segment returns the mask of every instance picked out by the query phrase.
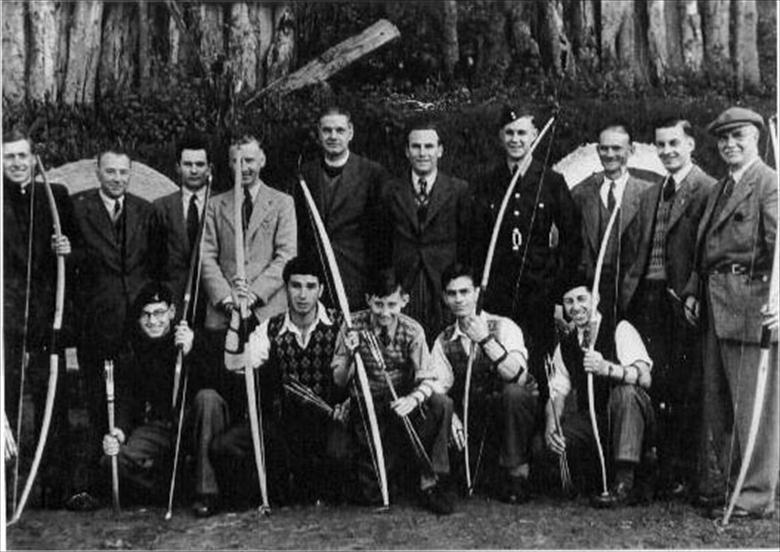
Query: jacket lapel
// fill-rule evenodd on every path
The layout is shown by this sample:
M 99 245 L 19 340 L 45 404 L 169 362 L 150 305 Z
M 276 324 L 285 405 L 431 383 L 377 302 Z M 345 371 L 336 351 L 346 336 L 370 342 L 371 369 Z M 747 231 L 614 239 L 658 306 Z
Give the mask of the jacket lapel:
M 425 228 L 434 218 L 437 213 L 451 196 L 449 188 L 449 179 L 439 172 L 432 188 L 431 196 L 428 203 L 426 215 L 422 228 Z
M 749 175 L 753 168 L 752 167 L 741 177 L 741 182 L 735 185 L 732 195 L 728 200 L 715 221 L 713 221 L 712 229 L 715 229 L 725 222 L 738 206 L 743 201 L 752 194 L 753 189 Z M 725 186 L 728 176 L 723 182 Z
M 114 237 L 114 227 L 109 215 L 97 190 L 87 198 L 87 209 L 90 215 L 87 217 L 87 221 L 95 230 L 97 235 L 101 236 L 112 248 L 117 248 L 117 243 Z
M 689 200 L 696 187 L 696 182 L 693 176 L 698 167 L 694 166 L 681 184 L 680 188 L 675 195 L 673 203 L 671 207 L 667 229 L 667 233 L 676 225 L 686 208 Z
M 407 178 L 396 180 L 396 193 L 394 194 L 398 199 L 401 209 L 407 216 L 410 220 L 416 232 L 420 232 L 420 224 L 417 213 L 417 205 L 412 192 L 412 184 L 409 176 Z
M 328 213 L 335 213 L 339 211 L 344 203 L 346 203 L 351 194 L 352 190 L 348 188 L 348 183 L 353 182 L 361 182 L 357 174 L 357 168 L 352 153 L 343 168 L 340 180 L 333 190 L 333 196 L 331 199 L 331 203 Z M 320 171 L 321 176 L 324 171 Z
M 597 255 L 600 248 L 599 235 L 599 228 L 598 224 L 599 218 L 600 201 L 599 192 L 603 177 L 597 177 L 585 184 L 592 188 L 592 192 L 584 194 L 584 201 L 582 219 L 585 225 L 587 235 L 592 251 Z
M 185 210 L 183 204 L 183 194 L 180 188 L 179 192 L 170 196 L 167 205 L 168 215 L 171 221 L 174 234 L 177 242 L 186 244 L 186 249 L 188 252 L 192 244 L 189 243 L 189 237 L 186 228 L 186 218 L 188 213 Z M 205 216 L 205 207 L 201 216 Z
M 638 185 L 632 176 L 626 181 L 626 187 L 623 194 L 621 205 L 622 212 L 618 217 L 620 220 L 620 236 L 622 237 L 624 233 L 639 211 L 640 195 Z
M 245 244 L 254 238 L 254 235 L 260 227 L 262 223 L 273 211 L 273 202 L 268 186 L 261 181 L 259 184 L 258 192 L 254 200 L 252 214 L 247 229 L 245 237 Z

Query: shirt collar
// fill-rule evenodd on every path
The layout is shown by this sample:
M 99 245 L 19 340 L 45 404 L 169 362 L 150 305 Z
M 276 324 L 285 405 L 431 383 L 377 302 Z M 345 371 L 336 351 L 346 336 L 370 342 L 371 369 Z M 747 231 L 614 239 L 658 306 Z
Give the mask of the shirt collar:
M 257 198 L 259 192 L 260 186 L 261 181 L 259 179 L 249 187 L 248 188 L 244 188 L 244 190 L 248 190 L 251 198 L 252 198 L 252 202 L 255 202 Z
M 453 335 L 450 337 L 450 341 L 454 341 L 461 338 L 470 339 L 460 328 L 458 322 L 457 324 L 457 320 L 454 325 Z M 487 317 L 485 311 L 482 311 L 478 316 L 482 321 L 487 321 Z
M 426 182 L 426 189 L 429 193 L 437 177 L 437 169 L 434 169 L 433 171 L 424 177 Z M 421 178 L 421 176 L 412 171 L 412 181 L 415 191 L 418 191 L 419 187 L 419 181 Z
M 623 192 L 624 192 L 629 176 L 628 170 L 626 170 L 620 177 L 614 180 L 615 184 L 614 191 L 615 200 L 617 205 L 621 205 Z M 607 199 L 609 191 L 611 179 L 605 175 L 600 190 L 600 195 L 606 206 L 607 203 Z
M 285 314 L 284 321 L 280 331 L 280 335 L 289 332 L 297 335 L 301 335 L 300 328 L 292 322 L 290 315 L 288 310 Z M 327 311 L 322 303 L 318 301 L 317 308 L 317 316 L 314 326 L 320 323 L 330 327 L 333 323 L 330 317 L 328 316 Z
M 688 175 L 693 168 L 693 164 L 690 160 L 689 162 L 676 172 L 669 175 L 674 179 L 675 185 L 675 189 L 678 190 L 680 186 L 683 181 Z
M 197 199 L 196 205 L 199 213 L 202 213 L 205 206 L 204 204 L 205 196 L 205 185 L 196 191 L 193 191 L 183 186 L 181 187 L 182 194 L 182 203 L 184 207 L 184 211 L 186 215 L 189 208 L 190 201 L 192 196 L 195 196 Z
M 749 168 L 760 159 L 758 156 L 739 169 L 735 171 L 729 171 L 731 176 L 735 183 L 739 183 L 742 178 Z
M 114 207 L 115 203 L 118 202 L 120 206 L 120 210 L 122 208 L 125 196 L 123 195 L 116 199 L 108 197 L 102 190 L 97 191 L 105 207 L 109 213 L 113 215 Z

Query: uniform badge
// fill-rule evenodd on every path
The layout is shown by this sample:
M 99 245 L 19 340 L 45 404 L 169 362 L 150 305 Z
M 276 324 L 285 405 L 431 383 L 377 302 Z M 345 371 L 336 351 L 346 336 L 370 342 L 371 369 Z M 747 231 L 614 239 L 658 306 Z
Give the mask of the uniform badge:
M 513 228 L 512 235 L 512 247 L 513 251 L 518 251 L 522 244 L 522 234 L 517 228 Z

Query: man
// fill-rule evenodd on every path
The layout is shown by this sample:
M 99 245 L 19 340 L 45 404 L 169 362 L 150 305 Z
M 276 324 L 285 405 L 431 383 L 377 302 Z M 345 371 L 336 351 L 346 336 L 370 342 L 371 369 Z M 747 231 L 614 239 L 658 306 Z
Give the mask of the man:
M 107 456 L 118 456 L 120 489 L 124 496 L 140 502 L 163 502 L 166 498 L 171 476 L 177 427 L 171 408 L 174 369 L 177 355 L 180 348 L 192 376 L 188 390 L 191 400 L 201 387 L 198 380 L 204 376 L 209 367 L 203 364 L 202 340 L 195 340 L 195 335 L 184 319 L 174 328 L 173 323 L 177 316 L 172 292 L 164 285 L 151 281 L 141 289 L 129 314 L 128 337 L 116 359 L 114 371 L 116 415 L 115 430 L 105 434 L 102 441 L 103 451 Z M 188 433 L 192 433 L 191 438 L 182 439 L 184 443 L 191 443 L 191 450 L 181 450 L 181 457 L 194 456 L 195 466 L 194 484 L 196 497 L 208 496 L 215 492 L 216 482 L 208 455 L 208 445 L 212 434 L 200 400 L 196 400 L 187 417 Z M 194 508 L 196 515 L 204 515 L 197 501 Z
M 332 107 L 325 110 L 319 118 L 317 132 L 322 151 L 322 157 L 305 164 L 302 169 L 302 175 L 309 187 L 333 246 L 351 309 L 362 308 L 368 277 L 387 263 L 384 257 L 389 250 L 386 214 L 381 204 L 381 195 L 389 177 L 382 166 L 349 150 L 354 131 L 350 114 L 341 108 Z M 295 200 L 297 212 L 300 255 L 316 255 L 317 242 L 306 204 L 299 187 L 296 186 Z
M 475 198 L 482 206 L 480 220 L 484 227 L 479 258 L 474 260 L 475 266 L 482 266 L 497 214 L 512 177 L 525 163 L 530 162 L 519 177 L 501 225 L 492 266 L 494 275 L 486 292 L 485 308 L 493 313 L 511 318 L 522 328 L 529 350 L 529 370 L 536 380 L 542 383 L 542 397 L 546 396 L 543 358 L 552 351 L 555 338 L 554 316 L 562 318 L 560 307 L 554 307 L 562 293 L 561 283 L 566 282 L 579 263 L 582 244 L 578 211 L 562 176 L 540 162 L 531 159 L 530 147 L 538 135 L 533 115 L 527 111 L 517 110 L 505 106 L 501 115 L 499 137 L 505 158 L 490 170 L 484 180 L 485 187 Z
M 627 316 L 643 338 L 654 364 L 653 385 L 650 392 L 659 423 L 657 440 L 661 473 L 663 477 L 661 493 L 675 497 L 685 495 L 695 475 L 696 448 L 689 446 L 696 433 L 693 425 L 699 414 L 701 388 L 697 330 L 687 323 L 680 297 L 692 274 L 698 224 L 715 180 L 693 163 L 691 158 L 695 145 L 691 124 L 683 119 L 675 118 L 660 122 L 655 128 L 655 144 L 660 159 L 668 172 L 664 180 L 648 189 L 641 214 L 643 233 L 638 254 L 627 278 L 640 282 L 628 308 Z
M 125 339 L 125 325 L 129 308 L 143 285 L 151 279 L 157 265 L 155 244 L 157 236 L 151 204 L 127 191 L 131 178 L 131 158 L 122 148 L 114 147 L 103 150 L 97 157 L 96 173 L 100 184 L 100 188 L 83 191 L 73 197 L 75 215 L 82 244 L 74 253 L 78 273 L 76 282 L 78 293 L 76 300 L 79 316 L 78 345 L 78 363 L 85 384 L 90 422 L 91 440 L 95 447 L 90 452 L 90 465 L 96 465 L 100 454 L 100 438 L 107 424 L 103 369 L 104 360 L 115 358 Z M 73 497 L 69 507 L 76 509 L 90 509 L 96 505 L 92 495 L 81 493 Z M 99 492 L 106 486 L 94 481 L 89 484 L 91 493 Z
M 184 136 L 177 145 L 177 160 L 176 169 L 181 185 L 181 189 L 158 199 L 153 203 L 156 223 L 160 233 L 157 238 L 161 243 L 162 251 L 160 255 L 160 279 L 172 290 L 177 310 L 183 318 L 189 314 L 181 311 L 182 303 L 190 267 L 190 259 L 198 238 L 198 231 L 205 212 L 206 186 L 211 175 L 208 152 L 208 144 L 204 136 L 192 132 Z M 205 315 L 207 300 L 205 292 L 200 288 L 200 294 L 197 302 L 198 310 L 194 318 L 196 327 L 202 325 Z M 199 282 L 192 282 L 194 286 Z
M 470 387 L 468 431 L 470 456 L 480 458 L 485 438 L 498 442 L 499 450 L 498 463 L 503 472 L 503 479 L 498 490 L 498 498 L 517 505 L 529 499 L 528 486 L 530 447 L 539 394 L 536 381 L 527 369 L 527 354 L 521 329 L 510 319 L 485 312 L 476 313 L 478 290 L 472 268 L 455 262 L 442 273 L 443 301 L 457 321 L 443 330 L 436 339 L 432 351 L 431 369 L 442 392 L 448 394 L 462 415 L 466 380 L 467 361 L 472 348 L 476 347 Z M 463 449 L 465 442 L 462 420 L 454 414 L 452 428 L 453 438 L 459 449 Z M 472 470 L 472 483 L 476 486 L 479 467 Z
M 314 258 L 296 257 L 287 263 L 283 272 L 288 310 L 263 321 L 250 335 L 251 367 L 259 370 L 264 403 L 271 402 L 272 408 L 263 409 L 270 415 L 266 422 L 277 439 L 269 445 L 284 449 L 284 472 L 269 474 L 272 480 L 284 483 L 292 479 L 292 488 L 281 489 L 285 494 L 300 500 L 313 502 L 320 499 L 339 500 L 345 483 L 342 456 L 347 452 L 335 446 L 338 440 L 344 441 L 343 418 L 348 406 L 334 387 L 331 364 L 337 335 L 341 324 L 341 316 L 336 310 L 326 309 L 320 300 L 325 286 L 319 264 Z M 244 421 L 235 423 L 216 437 L 211 446 L 212 454 L 229 473 L 239 474 L 243 478 L 254 471 L 249 424 Z M 243 369 L 241 358 L 229 368 Z
M 776 332 L 772 337 L 766 394 L 761 412 L 758 437 L 751 459 L 741 458 L 751 426 L 762 325 L 774 330 L 777 325 L 777 305 L 770 302 L 770 279 L 777 236 L 777 173 L 759 159 L 758 143 L 763 121 L 758 114 L 746 108 L 732 107 L 721 113 L 707 128 L 717 138 L 720 155 L 728 166 L 728 175 L 715 185 L 703 214 L 697 237 L 696 273 L 683 293 L 691 321 L 695 321 L 700 313 L 704 333 L 703 350 L 703 413 L 702 454 L 715 459 L 720 473 L 709 473 L 700 484 L 701 497 L 712 506 L 712 516 L 722 516 L 721 504 L 726 496 L 738 463 L 749 461 L 745 482 L 737 499 L 732 519 L 772 516 L 774 509 L 780 459 L 779 454 L 777 344 Z
M 72 251 L 69 237 L 75 232 L 72 205 L 66 188 L 58 183 L 51 186 L 60 219 L 63 236 L 57 240 L 53 234 L 52 215 L 43 183 L 33 181 L 33 168 L 35 164 L 30 138 L 20 130 L 15 129 L 3 134 L 3 280 L 4 316 L 3 320 L 5 391 L 5 411 L 15 434 L 17 427 L 21 370 L 24 370 L 25 392 L 32 395 L 36 416 L 34 434 L 14 435 L 17 440 L 32 450 L 40 428 L 47 390 L 49 367 L 48 349 L 54 313 L 58 256 L 68 257 Z M 65 455 L 67 423 L 66 394 L 62 392 L 65 370 L 62 360 L 52 428 L 49 432 L 49 454 L 45 456 L 43 477 L 47 506 L 60 507 L 70 489 L 66 487 L 70 475 Z M 18 489 L 24 485 L 23 473 L 19 473 Z M 29 354 L 29 360 L 23 369 L 24 354 Z M 64 313 L 70 319 L 70 308 Z
M 287 261 L 296 255 L 296 220 L 292 197 L 267 186 L 259 176 L 267 160 L 258 140 L 251 135 L 243 135 L 230 145 L 230 157 L 232 169 L 240 172 L 243 199 L 241 208 L 244 228 L 245 267 L 249 306 L 257 319 L 261 320 L 285 310 L 285 296 L 283 292 L 282 270 Z M 230 190 L 214 197 L 208 207 L 203 245 L 202 282 L 209 298 L 205 322 L 206 329 L 224 333 L 235 305 L 234 292 L 236 272 L 234 217 L 234 191 Z
M 597 151 L 604 171 L 593 175 L 575 186 L 572 191 L 572 196 L 580 212 L 583 247 L 580 269 L 589 279 L 593 279 L 597 260 L 608 222 L 615 208 L 620 209 L 613 229 L 608 239 L 601 282 L 599 309 L 604 318 L 602 323 L 613 329 L 621 314 L 630 302 L 639 281 L 629 277 L 629 268 L 638 254 L 641 244 L 642 235 L 639 215 L 643 192 L 658 180 L 653 174 L 646 171 L 629 172 L 627 163 L 634 150 L 628 125 L 621 123 L 610 123 L 604 127 L 599 136 Z
M 632 325 L 624 320 L 619 322 L 614 330 L 601 323 L 597 335 L 592 335 L 591 317 L 592 295 L 584 281 L 574 281 L 563 297 L 564 314 L 573 322 L 575 330 L 563 338 L 555 350 L 553 358 L 554 372 L 550 380 L 551 394 L 546 406 L 545 442 L 550 453 L 555 458 L 565 453 L 568 459 L 580 466 L 591 464 L 597 458 L 593 431 L 589 415 L 587 376 L 593 374 L 595 405 L 600 435 L 605 448 L 605 454 L 611 462 L 608 467 L 614 474 L 609 496 L 598 494 L 592 498 L 596 506 L 605 507 L 635 503 L 644 497 L 639 494 L 640 487 L 634 483 L 645 447 L 645 436 L 652 432 L 655 421 L 651 400 L 647 393 L 651 383 L 652 361 L 648 355 L 641 338 Z M 561 422 L 561 433 L 557 432 L 553 407 Z M 576 397 L 576 403 L 565 404 L 567 397 Z M 590 349 L 591 340 L 595 340 L 595 348 Z M 590 483 L 600 485 L 595 478 Z
M 445 515 L 453 512 L 452 500 L 444 490 L 444 480 L 449 473 L 448 443 L 453 403 L 444 395 L 438 392 L 429 367 L 429 352 L 421 325 L 401 312 L 409 300 L 395 271 L 388 269 L 377 274 L 365 297 L 369 308 L 354 314 L 350 331 L 340 331 L 332 364 L 334 380 L 338 387 L 345 388 L 356 375 L 354 356 L 360 354 L 366 371 L 382 439 L 387 472 L 391 483 L 398 483 L 403 471 L 419 474 L 419 486 L 423 505 L 434 513 Z M 377 503 L 378 493 L 368 437 L 366 433 L 367 419 L 361 397 L 353 395 L 348 424 L 356 446 L 357 498 L 360 502 Z M 411 455 L 408 448 L 415 438 L 419 444 Z M 397 396 L 395 401 L 391 387 Z
M 392 226 L 392 264 L 400 270 L 403 286 L 410 294 L 408 315 L 421 323 L 428 337 L 432 339 L 445 326 L 445 318 L 440 301 L 441 293 L 440 284 L 442 270 L 457 260 L 465 261 L 470 259 L 472 211 L 468 185 L 465 181 L 446 175 L 437 169 L 444 150 L 439 131 L 433 123 L 421 122 L 411 126 L 407 132 L 406 156 L 412 166 L 408 178 L 397 179 L 388 186 L 384 204 Z

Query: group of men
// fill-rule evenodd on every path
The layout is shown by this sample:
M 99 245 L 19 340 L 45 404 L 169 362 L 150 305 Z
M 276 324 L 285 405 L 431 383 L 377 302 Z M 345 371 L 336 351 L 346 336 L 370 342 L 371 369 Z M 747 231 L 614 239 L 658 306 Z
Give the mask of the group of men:
M 769 300 L 777 227 L 777 177 L 757 153 L 763 118 L 746 108 L 729 108 L 708 126 L 729 171 L 717 182 L 691 161 L 695 146 L 691 125 L 683 119 L 664 120 L 655 127 L 654 142 L 667 175 L 627 169 L 633 148 L 630 128 L 619 121 L 603 126 L 596 148 L 604 169 L 570 190 L 561 175 L 532 157 L 539 133 L 532 113 L 505 107 L 497 134 L 504 151 L 500 162 L 472 185 L 438 170 L 445 146 L 435 122 L 421 121 L 407 128 L 405 153 L 410 165 L 399 178 L 349 149 L 354 130 L 349 113 L 336 107 L 323 112 L 316 126 L 323 154 L 302 167 L 301 182 L 289 195 L 262 182 L 265 152 L 254 136 L 237 136 L 229 149 L 236 189 L 208 198 L 213 164 L 208 143 L 198 134 L 181 139 L 176 153 L 181 189 L 150 204 L 127 191 L 132 165 L 126 151 L 110 147 L 96 157 L 100 187 L 69 197 L 64 187 L 52 184 L 63 235 L 51 238 L 51 215 L 42 184 L 34 177 L 30 138 L 15 131 L 3 136 L 6 413 L 16 422 L 20 378 L 24 379 L 40 419 L 45 388 L 44 367 L 57 257 L 67 257 L 70 329 L 86 391 L 91 430 L 90 481 L 51 501 L 75 509 L 94 509 L 106 495 L 106 474 L 97 467 L 117 457 L 123 497 L 145 500 L 166 496 L 178 451 L 184 460 L 178 474 L 198 516 L 210 516 L 228 501 L 351 501 L 378 505 L 416 485 L 424 506 L 441 515 L 453 512 L 453 491 L 484 491 L 516 504 L 550 484 L 590 494 L 598 507 L 630 504 L 654 496 L 687 497 L 720 515 L 751 432 L 761 333 L 777 327 L 777 302 Z M 772 515 L 778 476 L 777 338 L 775 333 L 758 438 L 733 518 Z M 109 430 L 102 368 L 106 359 L 116 362 L 116 424 Z M 64 447 L 49 443 L 44 488 L 63 482 Z M 67 406 L 60 396 L 54 418 L 62 425 Z

